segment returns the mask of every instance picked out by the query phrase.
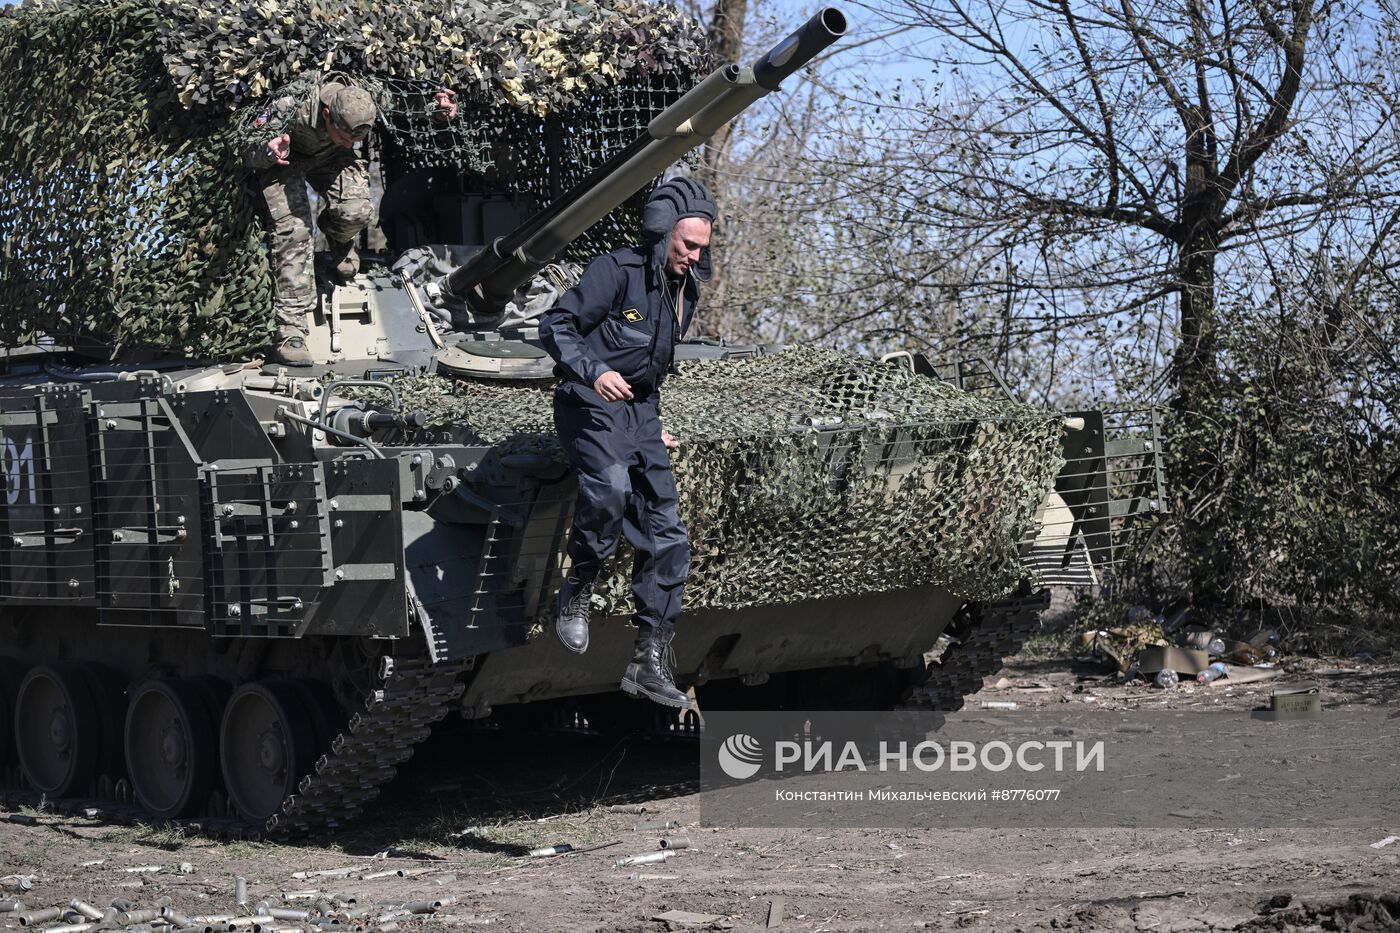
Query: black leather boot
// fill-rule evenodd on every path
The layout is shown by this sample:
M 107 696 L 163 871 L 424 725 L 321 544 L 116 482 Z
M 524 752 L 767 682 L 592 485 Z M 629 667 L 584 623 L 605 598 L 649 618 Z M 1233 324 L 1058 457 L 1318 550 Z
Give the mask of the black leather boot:
M 661 705 L 685 709 L 692 706 L 689 696 L 675 687 L 673 676 L 675 661 L 671 646 L 674 631 L 668 627 L 660 628 L 649 625 L 641 625 L 635 643 L 633 660 L 627 667 L 620 686 L 623 691 L 634 696 L 643 696 Z
M 589 644 L 589 619 L 593 581 L 583 580 L 571 574 L 566 577 L 558 592 L 556 608 L 555 631 L 559 640 L 569 651 L 580 654 L 586 652 Z

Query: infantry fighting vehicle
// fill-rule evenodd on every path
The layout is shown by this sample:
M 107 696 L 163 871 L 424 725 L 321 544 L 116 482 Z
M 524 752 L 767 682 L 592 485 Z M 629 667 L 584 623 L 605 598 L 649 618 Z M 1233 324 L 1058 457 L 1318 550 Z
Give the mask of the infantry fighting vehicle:
M 482 718 L 520 707 L 553 710 L 600 729 L 635 724 L 639 716 L 671 728 L 664 711 L 616 692 L 631 638 L 623 617 L 598 621 L 587 656 L 571 657 L 545 632 L 572 506 L 573 480 L 557 458 L 459 424 L 438 424 L 401 396 L 404 374 L 437 373 L 500 392 L 548 383 L 551 368 L 531 326 L 521 288 L 582 231 L 845 32 L 843 15 L 828 8 L 749 68 L 723 67 L 651 122 L 647 133 L 580 184 L 532 214 L 515 201 L 461 195 L 448 206 L 432 178 L 407 173 L 387 187 L 384 212 L 393 262 L 372 263 L 352 282 L 327 287 L 310 343 L 320 365 L 310 372 L 182 363 L 86 366 L 45 347 L 10 354 L 0 386 L 6 500 L 0 516 L 0 769 L 51 799 L 96 797 L 128 803 L 152 818 L 194 820 L 236 831 L 283 833 L 336 826 L 359 812 L 445 714 Z M 935 581 L 901 585 L 888 582 L 811 600 L 773 591 L 687 611 L 677 647 L 678 683 L 695 688 L 702 708 L 881 706 L 912 698 L 954 709 L 1037 623 L 1043 591 L 978 602 Z M 1112 560 L 1121 519 L 1154 508 L 1162 496 L 1152 443 L 1116 436 L 1098 412 L 1063 418 L 1066 465 L 1041 505 L 1021 553 L 1048 580 L 1090 581 Z M 877 501 L 892 501 L 932 441 L 895 419 L 856 457 L 842 423 L 817 415 L 792 427 L 824 490 L 840 494 L 875 475 Z M 914 379 L 999 391 L 985 369 L 960 364 L 945 373 L 919 356 L 899 354 L 880 365 Z M 704 366 L 784 352 L 704 341 L 682 345 L 677 358 Z M 937 457 L 961 457 L 983 429 L 971 420 L 935 444 Z M 874 547 L 910 550 L 938 516 L 917 517 Z M 771 461 L 740 461 L 746 508 L 775 468 Z M 696 577 L 721 572 L 719 547 L 697 549 Z M 478 230 L 484 249 L 437 246 Z M 768 512 L 778 526 L 799 512 Z

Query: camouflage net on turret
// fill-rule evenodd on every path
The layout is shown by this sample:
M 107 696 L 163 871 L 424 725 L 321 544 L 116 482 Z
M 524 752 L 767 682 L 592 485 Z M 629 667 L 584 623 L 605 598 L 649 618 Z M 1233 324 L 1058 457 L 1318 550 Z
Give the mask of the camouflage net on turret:
M 834 597 L 936 583 L 965 598 L 990 599 L 1007 593 L 1026 576 L 1017 548 L 1030 532 L 1032 520 L 1061 466 L 1061 416 L 1028 406 L 979 396 L 878 361 L 814 348 L 738 360 L 680 364 L 663 391 L 662 421 L 683 445 L 672 461 L 694 556 L 685 604 L 691 608 L 724 608 Z M 431 424 L 467 426 L 467 440 L 496 445 L 502 453 L 542 453 L 564 462 L 552 421 L 552 387 L 504 385 L 421 376 L 397 380 L 406 408 L 428 411 Z M 600 612 L 629 614 L 630 556 L 624 548 L 595 595 Z
M 15 345 L 44 341 L 91 346 L 114 356 L 153 349 L 197 357 L 236 357 L 263 343 L 270 331 L 271 282 L 260 228 L 237 151 L 241 130 L 260 101 L 313 71 L 327 69 L 371 78 L 383 91 L 384 119 L 376 137 L 386 172 L 442 166 L 463 173 L 465 188 L 528 195 L 539 204 L 566 189 L 628 141 L 710 67 L 698 26 L 669 6 L 636 0 L 572 0 L 568 4 L 464 2 L 460 0 L 276 0 L 210 5 L 182 0 L 33 0 L 20 7 L 0 7 L 0 344 Z M 623 244 L 635 231 L 636 204 L 599 224 L 574 249 L 580 258 Z M 431 120 L 432 91 L 443 84 L 459 91 L 462 114 L 446 129 Z

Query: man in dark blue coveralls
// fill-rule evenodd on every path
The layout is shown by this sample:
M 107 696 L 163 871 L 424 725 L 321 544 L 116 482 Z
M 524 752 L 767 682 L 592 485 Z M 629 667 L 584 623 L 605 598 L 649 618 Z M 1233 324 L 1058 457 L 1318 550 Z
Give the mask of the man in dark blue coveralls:
M 680 177 L 659 185 L 646 201 L 642 246 L 619 249 L 593 260 L 578 283 L 541 320 L 540 334 L 562 380 L 554 395 L 555 427 L 578 480 L 578 497 L 567 551 L 572 565 L 557 596 L 555 631 L 566 648 L 580 654 L 588 649 L 591 589 L 602 563 L 613 554 L 624 531 L 635 552 L 631 584 L 638 632 L 634 654 L 621 683 L 622 690 L 672 707 L 690 707 L 689 697 L 674 686 L 670 647 L 691 555 L 667 452 L 678 444 L 660 425 L 659 391 L 672 361 L 675 342 L 685 334 L 699 296 L 699 282 L 710 278 L 709 243 L 718 208 L 703 184 Z

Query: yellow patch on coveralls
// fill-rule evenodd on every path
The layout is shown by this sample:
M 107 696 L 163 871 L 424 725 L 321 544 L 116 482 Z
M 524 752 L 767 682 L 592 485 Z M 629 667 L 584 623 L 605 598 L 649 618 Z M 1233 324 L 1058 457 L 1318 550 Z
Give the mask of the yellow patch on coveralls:
M 636 323 L 642 321 L 644 316 L 640 311 L 634 308 L 630 308 L 623 311 L 622 315 L 627 322 L 632 323 Z

